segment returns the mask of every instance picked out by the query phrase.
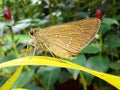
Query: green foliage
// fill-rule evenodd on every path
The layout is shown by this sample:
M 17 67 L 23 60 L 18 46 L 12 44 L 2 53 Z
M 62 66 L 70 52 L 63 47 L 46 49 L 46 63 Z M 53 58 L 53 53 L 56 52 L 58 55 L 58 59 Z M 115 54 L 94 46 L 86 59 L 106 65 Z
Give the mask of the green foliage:
M 85 47 L 81 52 L 82 53 L 88 53 L 92 54 L 99 53 L 101 50 L 100 46 L 96 45 L 89 45 Z
M 12 87 L 13 88 L 24 87 L 24 85 L 28 84 L 32 77 L 34 73 L 34 70 L 31 69 L 30 71 L 23 71 L 20 75 L 16 82 Z M 25 77 L 25 78 L 24 79 L 24 77 Z
M 16 58 L 20 56 L 25 56 L 26 54 L 26 50 L 27 50 L 25 46 L 31 42 L 31 38 L 29 36 L 29 31 L 31 27 L 35 27 L 44 28 L 51 25 L 58 24 L 90 17 L 95 17 L 96 11 L 98 9 L 102 9 L 103 16 L 100 29 L 98 33 L 98 37 L 93 40 L 93 42 L 82 50 L 75 60 L 71 61 L 72 62 L 79 64 L 98 71 L 111 73 L 116 75 L 120 75 L 119 70 L 120 72 L 119 64 L 120 66 L 120 24 L 119 26 L 120 18 L 119 5 L 120 1 L 117 1 L 107 0 L 103 2 L 100 0 L 91 0 L 93 1 L 85 0 L 1 0 L 0 3 L 0 57 L 0 63 Z M 21 73 L 21 75 L 13 87 L 23 87 L 28 88 L 32 90 L 34 88 L 42 90 L 43 88 L 47 90 L 54 89 L 54 85 L 63 83 L 68 82 L 70 78 L 74 78 L 75 80 L 79 80 L 81 79 L 80 75 L 80 71 L 60 68 L 42 67 L 33 68 L 29 67 L 31 71 L 31 72 L 27 71 L 27 69 Z M 86 83 L 90 82 L 93 87 L 96 82 L 99 83 L 94 87 L 99 87 L 100 84 L 102 86 L 99 88 L 104 88 L 104 85 L 107 85 L 107 83 L 102 84 L 97 82 L 98 79 L 99 78 L 95 78 L 89 74 L 83 73 L 83 75 L 86 81 Z M 1 86 L 8 76 L 5 75 L 7 74 L 12 75 L 10 74 L 14 72 L 14 70 L 6 69 L 10 72 L 6 72 L 5 70 L 0 70 L 0 75 L 2 79 L 0 80 L 0 84 Z M 3 18 L 3 13 L 4 7 L 8 7 L 11 13 L 12 18 L 10 21 L 6 21 L 4 17 Z M 28 51 L 29 51 L 27 55 L 31 55 L 31 50 L 33 50 L 33 47 L 31 46 Z M 10 27 L 13 28 L 12 29 L 13 33 L 10 33 Z M 12 44 L 15 42 L 15 45 Z M 39 55 L 39 52 L 36 54 Z M 107 87 L 110 88 L 109 90 L 111 89 L 111 87 Z M 10 26 L 9 28 L 8 25 Z

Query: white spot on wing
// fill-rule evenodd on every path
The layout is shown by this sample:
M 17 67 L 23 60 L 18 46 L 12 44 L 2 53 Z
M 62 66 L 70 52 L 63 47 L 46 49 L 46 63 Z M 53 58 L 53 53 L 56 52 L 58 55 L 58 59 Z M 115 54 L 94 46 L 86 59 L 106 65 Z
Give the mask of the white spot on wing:
M 55 35 L 55 37 L 58 37 L 58 35 Z
M 70 46 L 68 43 L 67 46 Z

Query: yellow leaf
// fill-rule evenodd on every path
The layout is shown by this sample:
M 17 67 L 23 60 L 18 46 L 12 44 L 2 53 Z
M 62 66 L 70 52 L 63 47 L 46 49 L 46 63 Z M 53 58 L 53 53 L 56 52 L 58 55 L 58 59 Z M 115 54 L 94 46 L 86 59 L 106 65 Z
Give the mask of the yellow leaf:
M 1 90 L 10 90 L 11 86 L 15 83 L 16 80 L 19 76 L 22 70 L 23 66 L 20 66 L 16 71 L 6 82 L 0 89 Z
M 59 60 L 55 58 L 48 57 L 42 56 L 30 56 L 26 57 L 20 58 L 6 62 L 0 64 L 0 68 L 10 67 L 10 66 L 25 65 L 41 65 L 50 66 L 61 67 L 74 69 L 81 70 L 95 76 L 100 78 L 104 80 L 118 89 L 120 89 L 120 77 L 108 74 L 107 74 L 93 70 L 86 68 L 82 66 L 80 66 L 76 64 L 63 60 Z
M 11 90 L 28 90 L 30 89 L 21 88 L 18 88 L 14 89 Z

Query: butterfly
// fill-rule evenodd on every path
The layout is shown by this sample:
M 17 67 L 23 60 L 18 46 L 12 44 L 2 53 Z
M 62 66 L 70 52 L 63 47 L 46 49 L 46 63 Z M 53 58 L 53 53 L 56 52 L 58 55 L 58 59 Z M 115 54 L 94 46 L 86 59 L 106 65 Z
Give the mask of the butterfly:
M 59 57 L 71 59 L 75 58 L 78 53 L 87 45 L 93 40 L 95 36 L 99 29 L 101 21 L 99 20 L 101 19 L 95 18 L 87 18 L 89 19 L 85 19 L 71 22 L 63 24 L 51 26 L 43 29 L 37 28 L 31 29 L 29 33 L 32 38 L 33 38 L 35 45 L 39 47 L 45 51 L 48 51 Z

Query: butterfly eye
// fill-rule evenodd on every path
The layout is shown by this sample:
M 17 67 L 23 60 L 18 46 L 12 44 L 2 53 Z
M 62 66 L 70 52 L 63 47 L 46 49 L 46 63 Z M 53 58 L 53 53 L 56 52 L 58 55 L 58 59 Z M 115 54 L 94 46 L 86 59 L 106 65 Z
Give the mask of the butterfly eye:
M 30 32 L 29 32 L 31 36 L 33 36 L 35 31 L 34 30 L 30 30 Z

